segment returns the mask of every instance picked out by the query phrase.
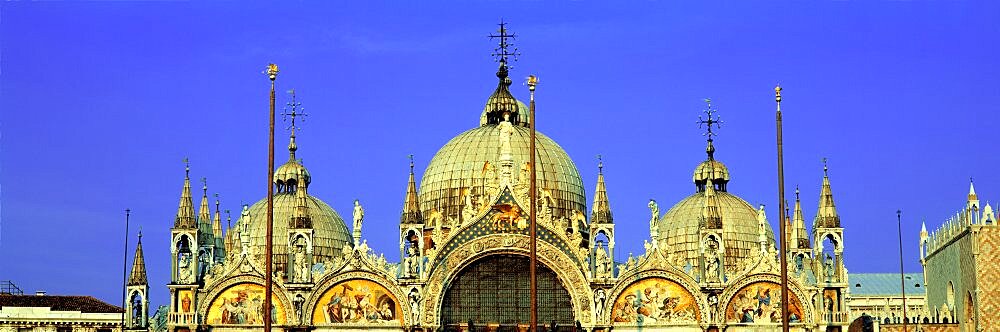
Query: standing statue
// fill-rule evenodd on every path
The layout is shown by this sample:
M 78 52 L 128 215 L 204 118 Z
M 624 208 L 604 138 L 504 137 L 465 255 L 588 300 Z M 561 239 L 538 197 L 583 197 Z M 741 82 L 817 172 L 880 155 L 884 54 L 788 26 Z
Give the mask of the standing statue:
M 360 239 L 363 219 L 364 217 L 364 211 L 358 199 L 354 199 L 353 220 L 353 236 L 356 244 Z
M 719 302 L 718 297 L 715 293 L 711 293 L 708 298 L 709 308 L 710 306 L 709 315 L 709 322 L 714 322 L 718 314 L 719 306 Z
M 658 230 L 656 226 L 657 219 L 659 218 L 660 211 L 658 205 L 654 199 L 650 199 L 648 206 L 651 211 L 651 218 L 649 224 L 650 233 L 652 238 L 655 240 L 658 238 Z
M 757 216 L 758 226 L 758 242 L 760 243 L 761 249 L 762 254 L 767 252 L 767 245 L 766 226 L 767 222 L 763 203 L 759 208 Z
M 606 294 L 604 289 L 598 289 L 595 293 L 595 314 L 598 321 L 601 321 L 601 317 L 603 316 L 603 312 L 605 308 L 606 298 Z
M 599 277 L 608 277 L 607 273 L 608 269 L 608 255 L 601 242 L 598 242 L 595 255 L 595 262 L 597 273 Z
M 510 114 L 508 113 L 504 113 L 504 121 L 500 122 L 498 126 L 500 139 L 500 160 L 512 160 L 512 155 L 511 140 L 514 130 L 513 126 L 509 120 Z
M 308 282 L 310 274 L 309 265 L 307 261 L 305 246 L 302 242 L 301 238 L 295 242 L 298 242 L 295 247 L 294 260 L 294 266 L 292 276 L 294 281 L 301 282 Z
M 407 297 L 409 302 L 409 306 L 411 317 L 411 321 L 415 323 L 419 321 L 419 317 L 420 311 L 419 304 L 421 297 L 418 290 L 416 288 L 412 288 Z
M 241 212 L 241 216 L 238 222 L 240 223 L 241 228 L 238 232 L 241 243 L 242 254 L 249 254 L 250 233 L 249 226 L 251 223 L 251 218 L 249 209 L 249 205 L 244 204 Z
M 192 282 L 193 273 L 191 265 L 191 254 L 187 252 L 182 252 L 179 257 L 178 272 L 178 280 L 183 283 L 188 283 Z
M 834 274 L 833 259 L 828 252 L 825 256 L 824 263 L 824 271 L 828 281 L 830 281 L 834 278 Z
M 415 277 L 419 276 L 419 257 L 417 253 L 417 246 L 415 243 L 411 243 L 410 247 L 408 249 L 407 256 L 406 260 L 407 274 Z

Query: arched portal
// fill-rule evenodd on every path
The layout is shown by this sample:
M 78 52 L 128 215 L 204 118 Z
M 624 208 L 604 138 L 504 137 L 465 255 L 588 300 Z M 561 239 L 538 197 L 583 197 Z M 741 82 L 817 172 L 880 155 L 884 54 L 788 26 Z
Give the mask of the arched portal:
M 445 293 L 441 309 L 441 323 L 446 324 L 465 323 L 471 321 L 478 325 L 493 324 L 511 325 L 516 324 L 528 324 L 530 319 L 530 296 L 529 273 L 530 261 L 528 257 L 506 254 L 497 254 L 483 257 L 464 268 L 455 278 Z M 571 326 L 574 322 L 572 300 L 569 293 L 553 271 L 540 262 L 537 268 L 538 324 L 549 324 L 553 321 L 562 326 Z

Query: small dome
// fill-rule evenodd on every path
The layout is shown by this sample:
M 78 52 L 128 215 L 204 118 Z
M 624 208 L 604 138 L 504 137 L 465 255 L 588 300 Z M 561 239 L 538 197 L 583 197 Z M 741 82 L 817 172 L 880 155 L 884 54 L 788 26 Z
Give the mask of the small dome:
M 339 257 L 345 244 L 353 244 L 353 238 L 344 221 L 334 209 L 319 199 L 310 195 L 307 200 L 308 212 L 313 224 L 313 251 L 316 263 Z M 282 192 L 274 194 L 273 205 L 273 226 L 272 239 L 275 268 L 279 271 L 284 270 L 287 263 L 288 226 L 297 205 L 295 192 Z M 250 246 L 257 249 L 256 253 L 262 256 L 266 249 L 267 207 L 266 198 L 255 203 L 249 207 L 250 219 L 246 220 L 241 216 L 232 230 L 241 231 L 246 228 L 249 233 Z
M 723 184 L 728 182 L 730 178 L 728 169 L 722 162 L 715 160 L 706 160 L 699 164 L 694 171 L 693 176 L 693 182 L 702 186 L 706 183 L 708 179 L 712 180 L 713 184 Z
M 308 187 L 311 182 L 311 175 L 307 169 L 302 164 L 297 161 L 290 160 L 282 165 L 274 172 L 273 183 L 280 188 L 289 188 L 287 189 L 279 189 L 279 191 L 285 191 L 294 190 L 294 187 L 301 185 Z
M 755 260 L 759 246 L 759 228 L 757 218 L 757 210 L 744 200 L 727 192 L 714 192 L 721 216 L 725 266 L 727 271 L 742 266 L 745 260 Z M 693 266 L 697 266 L 700 250 L 699 245 L 700 237 L 699 230 L 702 219 L 706 196 L 706 192 L 698 192 L 684 199 L 670 208 L 657 223 L 660 244 L 678 256 L 686 258 Z M 771 246 L 775 243 L 774 234 L 769 224 L 765 224 L 766 239 Z

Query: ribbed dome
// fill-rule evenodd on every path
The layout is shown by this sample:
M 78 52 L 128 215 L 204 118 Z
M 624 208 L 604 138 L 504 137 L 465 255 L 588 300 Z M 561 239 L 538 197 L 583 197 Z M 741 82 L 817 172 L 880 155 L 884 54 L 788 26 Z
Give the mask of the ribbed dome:
M 500 132 L 496 124 L 487 125 L 469 130 L 453 138 L 435 154 L 424 173 L 422 179 L 419 194 L 421 212 L 425 218 L 432 215 L 431 211 L 439 207 L 445 217 L 458 220 L 463 203 L 463 194 L 470 191 L 474 196 L 483 194 L 486 175 L 484 171 L 485 162 L 498 167 L 500 143 Z M 560 146 L 545 135 L 538 133 L 536 142 L 537 154 L 537 181 L 540 189 L 549 191 L 554 201 L 553 212 L 555 216 L 569 215 L 575 209 L 581 213 L 586 213 L 586 196 L 580 175 L 574 163 Z M 530 129 L 519 126 L 513 126 L 514 130 L 511 139 L 511 145 L 516 174 L 528 160 Z
M 299 162 L 290 160 L 276 169 L 274 173 L 273 183 L 282 187 L 287 186 L 285 185 L 294 187 L 300 185 L 308 186 L 311 182 L 311 175 L 307 169 Z
M 724 258 L 727 271 L 742 265 L 745 260 L 755 259 L 760 246 L 758 231 L 757 210 L 741 198 L 726 192 L 715 191 L 715 196 L 722 219 L 723 231 L 722 235 L 725 252 Z M 693 266 L 697 267 L 700 253 L 699 246 L 699 225 L 703 215 L 706 193 L 698 192 L 684 199 L 675 205 L 659 220 L 657 225 L 660 243 L 678 256 L 686 258 Z M 769 245 L 775 243 L 773 232 L 769 224 L 765 224 L 765 230 Z
M 313 243 L 315 262 L 321 262 L 339 256 L 344 245 L 352 243 L 353 239 L 345 223 L 336 211 L 324 202 L 310 195 L 307 200 L 309 214 L 311 218 L 314 230 Z M 273 248 L 275 268 L 282 272 L 287 262 L 288 226 L 296 207 L 295 192 L 284 192 L 274 194 L 273 213 Z M 250 218 L 249 231 L 250 246 L 257 249 L 257 253 L 263 256 L 266 246 L 266 211 L 267 207 L 265 198 L 252 205 L 249 209 Z M 232 230 L 238 231 L 243 229 L 243 224 L 249 222 L 241 217 Z M 239 238 L 233 240 L 235 245 L 239 246 Z
M 693 174 L 693 181 L 696 183 L 705 183 L 708 179 L 712 180 L 714 184 L 726 183 L 730 180 L 728 168 L 723 163 L 716 160 L 706 160 L 697 166 Z

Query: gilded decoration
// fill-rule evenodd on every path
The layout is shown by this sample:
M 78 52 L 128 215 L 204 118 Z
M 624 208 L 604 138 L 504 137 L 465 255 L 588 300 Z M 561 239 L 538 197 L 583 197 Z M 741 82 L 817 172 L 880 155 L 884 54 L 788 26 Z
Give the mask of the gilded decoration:
M 779 283 L 768 281 L 757 281 L 744 286 L 735 292 L 726 309 L 726 321 L 730 323 L 757 324 L 781 323 L 781 287 Z M 788 308 L 790 313 L 789 322 L 794 323 L 803 321 L 803 315 L 805 311 L 797 294 L 793 293 L 788 296 L 790 304 Z
M 394 279 L 389 279 L 382 273 L 365 270 L 353 270 L 348 263 L 338 272 L 325 275 L 322 281 L 317 283 L 316 292 L 306 301 L 304 312 L 309 313 L 313 324 L 342 324 L 346 325 L 355 324 L 372 324 L 401 325 L 408 321 L 402 308 L 404 304 L 398 300 L 406 298 L 395 285 Z M 375 306 L 378 316 L 372 312 L 372 308 L 364 303 L 364 294 L 369 294 L 368 303 Z M 338 308 L 341 315 L 336 315 Z M 365 315 L 366 308 L 370 315 Z M 362 290 L 366 287 L 367 291 Z
M 521 229 L 517 223 L 522 222 L 527 223 L 527 216 L 518 214 L 519 218 L 513 220 L 509 219 L 513 212 L 521 213 L 526 212 L 508 189 L 504 189 L 499 194 L 493 208 L 489 210 L 475 222 L 467 223 L 461 228 L 450 233 L 447 239 L 434 254 L 431 269 L 436 269 L 440 266 L 449 264 L 448 257 L 474 239 L 489 235 L 511 235 L 510 239 L 528 235 L 527 225 Z M 574 264 L 585 265 L 584 260 L 587 255 L 573 249 L 578 247 L 579 243 L 574 244 L 564 235 L 564 231 L 554 228 L 547 223 L 539 222 L 537 226 L 537 238 L 542 242 L 547 242 L 574 260 Z M 509 211 L 505 211 L 499 207 L 509 207 Z M 503 220 L 499 224 L 496 220 Z M 523 243 L 527 247 L 527 240 Z
M 403 317 L 401 307 L 397 298 L 381 284 L 365 279 L 351 279 L 339 283 L 328 289 L 321 295 L 312 315 L 312 324 L 403 324 Z
M 651 277 L 634 282 L 627 287 L 623 291 L 613 303 L 611 313 L 611 319 L 614 324 L 640 324 L 644 325 L 678 323 L 697 323 L 700 318 L 697 301 L 692 293 L 676 282 L 661 277 Z
M 185 313 L 189 313 L 193 312 L 193 305 L 195 298 L 192 290 L 186 289 L 177 290 L 178 312 Z
M 229 287 L 215 298 L 208 310 L 207 323 L 214 325 L 258 325 L 263 324 L 264 314 L 268 312 L 263 306 L 263 302 L 265 290 L 263 286 L 255 283 L 242 283 Z M 272 307 L 269 311 L 273 322 L 277 325 L 284 325 L 287 321 L 284 304 L 279 298 L 277 293 L 272 293 Z
M 490 234 L 467 241 L 447 256 L 442 258 L 441 263 L 430 272 L 423 304 L 423 326 L 439 326 L 439 316 L 446 287 L 464 268 L 479 258 L 494 254 L 513 254 L 527 256 L 529 243 L 527 236 L 519 234 Z M 572 298 L 574 316 L 583 324 L 590 324 L 593 320 L 591 310 L 591 290 L 588 282 L 578 264 L 562 250 L 545 241 L 537 241 L 537 256 L 540 263 L 552 269 Z

